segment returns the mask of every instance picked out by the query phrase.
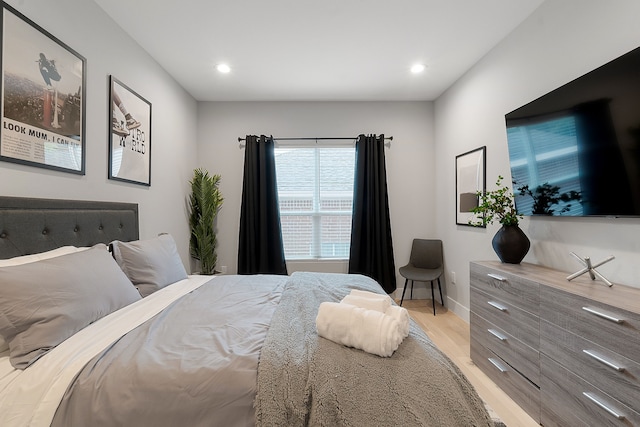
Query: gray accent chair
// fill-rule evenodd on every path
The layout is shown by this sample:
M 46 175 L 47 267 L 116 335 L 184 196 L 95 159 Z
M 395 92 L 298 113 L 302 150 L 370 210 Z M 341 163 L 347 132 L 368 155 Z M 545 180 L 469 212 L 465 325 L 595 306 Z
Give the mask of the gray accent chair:
M 430 282 L 431 286 L 433 309 L 434 317 L 436 314 L 434 288 L 434 281 L 437 281 L 442 305 L 444 306 L 440 278 L 443 273 L 443 246 L 441 240 L 433 239 L 414 239 L 412 245 L 409 263 L 404 266 L 399 268 L 399 272 L 405 279 L 405 283 L 400 304 L 402 304 L 409 279 L 411 282 L 411 300 L 412 298 L 414 281 L 426 282 Z

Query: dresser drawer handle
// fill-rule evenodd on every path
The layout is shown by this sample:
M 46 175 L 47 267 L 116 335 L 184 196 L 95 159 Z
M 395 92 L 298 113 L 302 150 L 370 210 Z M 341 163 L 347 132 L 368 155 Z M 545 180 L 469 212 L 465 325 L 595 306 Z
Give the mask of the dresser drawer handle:
M 608 360 L 602 356 L 596 353 L 591 350 L 583 349 L 583 352 L 594 359 L 603 364 L 619 372 L 621 372 L 625 370 L 626 369 L 615 364 L 615 363 Z
M 492 329 L 488 329 L 488 332 L 495 337 L 501 341 L 507 341 L 507 337 L 497 331 Z
M 496 302 L 492 301 L 488 301 L 487 303 L 493 307 L 501 311 L 505 312 L 508 310 L 507 307 L 504 306 Z
M 504 277 L 493 273 L 487 273 L 488 276 L 496 280 L 504 282 L 508 280 Z
M 619 324 L 623 323 L 623 319 L 619 319 L 608 314 L 603 313 L 595 309 L 588 307 L 582 307 L 582 309 L 590 313 L 602 318 Z
M 507 369 L 502 366 L 502 364 L 495 359 L 493 358 L 488 358 L 488 361 L 494 365 L 501 373 L 506 373 L 507 371 Z
M 597 397 L 592 393 L 588 392 L 583 392 L 583 395 L 586 397 L 598 406 L 604 410 L 617 419 L 621 420 L 625 418 L 625 416 L 620 414 L 603 402 Z

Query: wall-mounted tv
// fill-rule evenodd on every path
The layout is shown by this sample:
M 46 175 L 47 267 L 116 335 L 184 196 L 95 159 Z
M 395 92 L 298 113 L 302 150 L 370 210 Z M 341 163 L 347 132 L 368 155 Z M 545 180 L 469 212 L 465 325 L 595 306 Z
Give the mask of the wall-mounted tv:
M 510 162 L 516 206 L 520 213 L 527 215 L 640 217 L 640 47 L 622 56 L 505 115 Z

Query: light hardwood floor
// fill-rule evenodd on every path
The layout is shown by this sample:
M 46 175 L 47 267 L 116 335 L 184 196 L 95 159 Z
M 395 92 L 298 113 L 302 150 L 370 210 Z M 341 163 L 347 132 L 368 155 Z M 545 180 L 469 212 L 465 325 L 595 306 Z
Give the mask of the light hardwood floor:
M 409 312 L 411 316 L 421 327 L 432 340 L 453 362 L 457 364 L 477 390 L 480 395 L 494 410 L 508 427 L 534 427 L 539 425 L 514 402 L 471 361 L 469 352 L 470 334 L 470 325 L 453 313 L 436 303 L 436 316 L 433 315 L 432 300 L 404 300 L 403 305 Z

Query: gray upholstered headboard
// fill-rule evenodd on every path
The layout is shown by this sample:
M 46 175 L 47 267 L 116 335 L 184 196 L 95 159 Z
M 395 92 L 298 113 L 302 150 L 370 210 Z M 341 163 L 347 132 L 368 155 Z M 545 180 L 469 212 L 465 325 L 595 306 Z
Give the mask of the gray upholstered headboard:
M 46 251 L 65 245 L 80 246 L 91 246 L 98 243 L 108 243 L 114 240 L 129 241 L 139 239 L 138 204 L 132 203 L 26 198 L 0 196 L 0 259 Z

